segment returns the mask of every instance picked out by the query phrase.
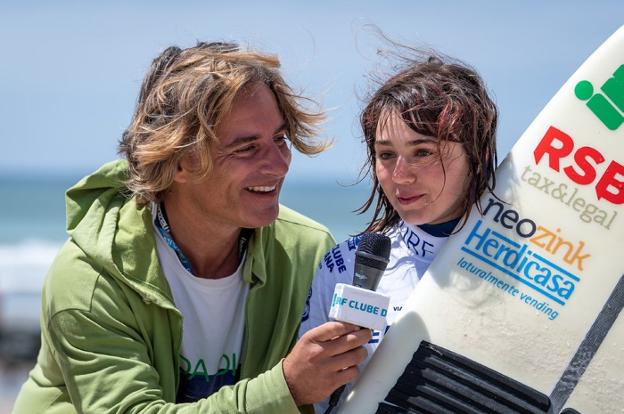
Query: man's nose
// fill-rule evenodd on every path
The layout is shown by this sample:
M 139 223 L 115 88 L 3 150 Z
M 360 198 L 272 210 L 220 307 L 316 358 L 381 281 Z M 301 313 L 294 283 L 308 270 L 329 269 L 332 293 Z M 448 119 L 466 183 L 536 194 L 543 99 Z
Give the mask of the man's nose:
M 282 178 L 288 173 L 291 158 L 291 150 L 287 147 L 281 147 L 278 145 L 271 145 L 266 150 L 263 159 L 263 163 L 260 171 L 264 174 Z

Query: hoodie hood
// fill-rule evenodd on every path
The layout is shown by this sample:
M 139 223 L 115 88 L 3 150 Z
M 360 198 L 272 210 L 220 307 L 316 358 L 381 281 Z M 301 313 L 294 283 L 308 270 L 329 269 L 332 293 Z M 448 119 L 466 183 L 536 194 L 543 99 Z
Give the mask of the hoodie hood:
M 151 221 L 151 213 L 148 206 L 138 207 L 135 198 L 130 196 L 125 185 L 128 175 L 127 161 L 117 160 L 106 164 L 92 174 L 82 179 L 66 193 L 67 234 L 91 260 L 95 267 L 108 273 L 134 288 L 147 300 L 173 306 L 170 291 L 159 264 Z

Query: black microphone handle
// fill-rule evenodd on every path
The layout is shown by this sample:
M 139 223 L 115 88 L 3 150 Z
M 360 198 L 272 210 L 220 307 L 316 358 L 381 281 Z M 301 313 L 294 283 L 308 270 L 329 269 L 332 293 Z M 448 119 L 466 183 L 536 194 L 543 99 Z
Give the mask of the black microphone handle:
M 364 233 L 355 254 L 355 261 L 353 282 L 353 286 L 373 291 L 376 291 L 377 287 L 389 261 L 390 249 L 390 239 L 385 235 L 378 233 Z M 331 394 L 328 407 L 324 414 L 330 414 L 332 410 L 336 407 L 346 387 L 346 383 L 338 388 Z
M 373 291 L 377 289 L 379 283 L 384 271 L 380 269 L 366 265 L 357 260 L 356 259 L 354 271 L 353 286 Z M 346 384 L 338 388 L 331 394 L 328 407 L 324 414 L 330 414 L 337 405 L 343 392 L 346 388 Z
M 345 384 L 334 390 L 329 399 L 329 403 L 327 408 L 325 412 L 322 414 L 330 414 L 337 405 L 340 399 L 340 398 L 346 387 L 346 384 Z

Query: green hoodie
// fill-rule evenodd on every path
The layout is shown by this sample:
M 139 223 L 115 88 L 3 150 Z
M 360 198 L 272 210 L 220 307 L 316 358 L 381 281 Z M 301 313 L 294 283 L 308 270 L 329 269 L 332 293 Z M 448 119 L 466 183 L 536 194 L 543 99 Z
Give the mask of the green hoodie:
M 175 404 L 179 379 L 179 361 L 182 333 L 182 316 L 176 308 L 158 259 L 149 207 L 138 207 L 134 199 L 125 196 L 123 182 L 127 173 L 127 164 L 121 160 L 105 165 L 92 175 L 85 178 L 67 192 L 67 225 L 69 237 L 51 266 L 43 290 L 41 318 L 42 342 L 36 365 L 21 390 L 14 408 L 15 413 L 178 413 L 299 413 L 284 379 L 281 360 L 296 342 L 298 327 L 315 267 L 334 242 L 326 228 L 282 206 L 278 218 L 273 224 L 256 230 L 250 240 L 244 270 L 244 280 L 251 284 L 246 306 L 245 330 L 241 361 L 241 381 L 195 403 Z

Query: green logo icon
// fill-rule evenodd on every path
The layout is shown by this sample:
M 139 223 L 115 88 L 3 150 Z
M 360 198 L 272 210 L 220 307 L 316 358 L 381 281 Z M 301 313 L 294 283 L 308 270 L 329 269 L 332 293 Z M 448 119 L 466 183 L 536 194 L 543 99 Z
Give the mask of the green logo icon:
M 601 92 L 594 93 L 594 87 L 591 82 L 584 80 L 577 83 L 574 90 L 576 97 L 583 101 L 587 101 L 586 105 L 609 130 L 617 130 L 624 122 L 624 63 L 614 73 L 600 88 Z

